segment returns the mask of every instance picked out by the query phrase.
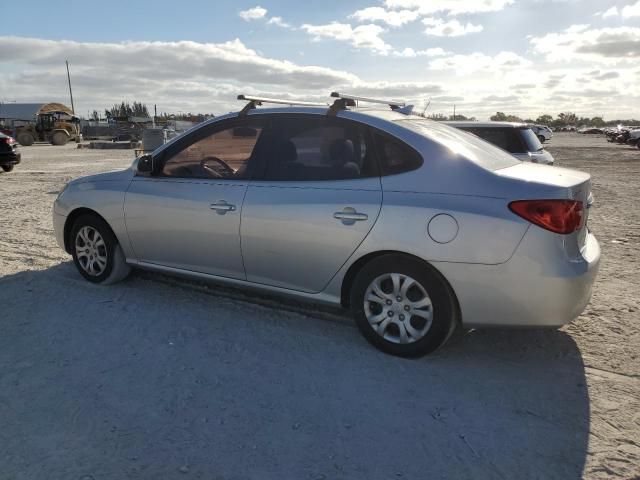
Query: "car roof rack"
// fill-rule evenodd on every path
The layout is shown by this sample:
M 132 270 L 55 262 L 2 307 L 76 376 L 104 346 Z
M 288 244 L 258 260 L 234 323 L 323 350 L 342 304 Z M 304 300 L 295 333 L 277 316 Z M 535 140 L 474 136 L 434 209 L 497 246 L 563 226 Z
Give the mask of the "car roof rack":
M 343 110 L 350 106 L 356 106 L 358 102 L 362 102 L 388 105 L 393 110 L 398 110 L 408 106 L 404 101 L 387 100 L 344 94 L 337 92 L 333 92 L 329 95 L 333 98 L 336 98 L 330 110 L 330 114 L 334 114 L 339 110 Z
M 251 110 L 256 108 L 256 106 L 260 106 L 264 103 L 277 104 L 281 104 L 293 106 L 326 107 L 328 104 L 314 102 L 293 100 L 289 99 L 282 99 L 252 96 L 241 94 L 237 96 L 238 100 L 248 101 L 248 102 L 239 113 L 240 116 L 244 116 Z

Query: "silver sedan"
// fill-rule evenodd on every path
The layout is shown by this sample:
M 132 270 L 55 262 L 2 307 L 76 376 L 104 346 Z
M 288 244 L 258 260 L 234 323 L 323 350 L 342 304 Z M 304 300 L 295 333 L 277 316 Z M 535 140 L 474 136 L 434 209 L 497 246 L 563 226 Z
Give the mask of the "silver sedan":
M 77 179 L 69 183 L 55 201 L 53 219 L 58 244 L 71 255 L 81 275 L 92 283 L 109 284 L 125 278 L 132 267 L 182 275 L 349 308 L 365 338 L 385 352 L 402 356 L 421 356 L 441 347 L 456 327 L 515 326 L 558 327 L 576 318 L 588 303 L 599 263 L 601 249 L 586 225 L 592 201 L 590 175 L 581 172 L 520 162 L 509 154 L 469 134 L 435 122 L 389 110 L 310 107 L 248 109 L 207 121 L 148 155 L 136 159 L 129 169 Z

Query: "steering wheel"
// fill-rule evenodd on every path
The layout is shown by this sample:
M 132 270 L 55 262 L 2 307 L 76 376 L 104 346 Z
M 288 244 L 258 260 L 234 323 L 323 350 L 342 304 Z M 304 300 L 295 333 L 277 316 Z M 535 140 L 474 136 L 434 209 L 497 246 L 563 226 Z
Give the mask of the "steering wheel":
M 236 172 L 229 164 L 217 157 L 210 156 L 202 159 L 200 163 L 200 166 L 214 177 L 218 178 L 222 178 L 231 176 L 235 175 Z M 216 166 L 208 164 L 213 163 L 217 164 Z

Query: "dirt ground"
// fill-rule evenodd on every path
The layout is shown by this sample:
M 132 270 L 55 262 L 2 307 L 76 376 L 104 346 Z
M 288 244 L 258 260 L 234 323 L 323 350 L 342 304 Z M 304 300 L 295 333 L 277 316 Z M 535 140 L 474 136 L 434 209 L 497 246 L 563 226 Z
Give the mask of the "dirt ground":
M 548 145 L 558 164 L 592 173 L 595 202 L 589 224 L 601 243 L 603 259 L 592 301 L 581 317 L 561 330 L 475 331 L 461 334 L 435 356 L 406 361 L 381 354 L 366 344 L 350 321 L 335 313 L 140 271 L 121 284 L 100 288 L 81 279 L 68 256 L 55 245 L 51 222 L 51 204 L 67 179 L 128 166 L 133 158 L 132 151 L 99 151 L 37 145 L 23 149 L 23 162 L 12 173 L 0 175 L 0 479 L 161 479 L 184 478 L 221 479 L 571 479 L 640 478 L 640 195 L 640 150 L 609 144 L 602 137 L 558 133 Z

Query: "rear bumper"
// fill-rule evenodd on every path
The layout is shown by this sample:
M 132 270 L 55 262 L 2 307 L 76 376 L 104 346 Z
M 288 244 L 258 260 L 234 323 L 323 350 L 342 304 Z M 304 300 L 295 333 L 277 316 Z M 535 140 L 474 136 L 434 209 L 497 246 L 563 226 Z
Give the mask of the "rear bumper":
M 600 262 L 600 247 L 594 235 L 588 233 L 584 247 L 577 258 L 560 258 L 553 252 L 536 256 L 536 234 L 528 233 L 512 258 L 502 265 L 434 264 L 450 282 L 458 298 L 461 310 L 463 324 L 467 327 L 499 326 L 504 327 L 558 327 L 572 321 L 582 313 L 590 299 Z

